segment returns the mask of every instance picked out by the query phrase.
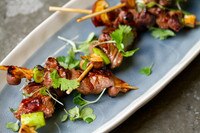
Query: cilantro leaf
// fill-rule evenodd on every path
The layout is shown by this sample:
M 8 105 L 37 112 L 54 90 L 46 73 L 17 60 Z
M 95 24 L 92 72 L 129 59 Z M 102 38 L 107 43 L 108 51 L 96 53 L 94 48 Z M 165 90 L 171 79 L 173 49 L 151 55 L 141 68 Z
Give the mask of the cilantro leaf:
M 89 123 L 93 122 L 96 118 L 96 115 L 92 112 L 94 112 L 92 108 L 86 107 L 87 108 L 83 108 L 80 113 L 81 118 L 86 122 Z
M 70 80 L 63 78 L 59 78 L 60 88 L 61 86 L 61 91 L 72 90 L 73 90 L 79 87 L 80 83 L 75 79 L 74 80 Z
M 89 102 L 87 101 L 81 97 L 81 94 L 80 93 L 74 97 L 73 100 L 74 103 L 80 106 L 83 106 L 87 104 Z
M 71 121 L 75 121 L 75 120 L 80 118 L 80 110 L 76 105 L 75 107 L 69 110 L 68 109 L 69 114 L 69 118 Z
M 123 52 L 123 56 L 125 57 L 129 57 L 136 53 L 139 49 L 139 48 L 135 49 L 129 51 Z
M 15 122 L 14 124 L 14 122 L 10 122 L 6 123 L 6 127 L 7 129 L 11 129 L 13 132 L 17 132 L 19 129 L 19 121 Z
M 65 122 L 69 116 L 69 120 L 74 121 L 79 119 L 84 121 L 88 123 L 89 123 L 93 122 L 96 118 L 96 115 L 92 112 L 94 112 L 92 108 L 89 107 L 83 108 L 80 109 L 79 107 L 75 106 L 74 108 L 70 109 L 67 111 L 64 109 L 66 114 L 62 116 L 61 121 L 61 122 Z
M 54 89 L 55 87 L 55 89 L 60 87 L 62 92 L 63 91 L 69 90 L 71 91 L 79 87 L 80 83 L 75 79 L 73 80 L 69 80 L 65 78 L 60 78 L 60 76 L 58 74 L 57 70 L 54 70 L 50 75 L 50 76 L 52 80 L 52 85 Z
M 68 56 L 60 56 L 56 58 L 56 59 L 60 65 L 64 67 L 66 69 L 70 69 L 74 68 L 78 66 L 80 62 L 79 60 L 75 59 L 75 54 L 73 50 L 71 49 L 68 54 Z
M 13 113 L 14 113 L 18 110 L 10 107 L 9 106 L 9 110 Z
M 88 53 L 89 55 L 89 47 L 91 44 L 91 43 L 95 36 L 95 33 L 93 32 L 91 33 L 90 33 L 87 39 L 85 40 L 87 41 L 85 41 L 80 45 L 79 46 L 77 50 L 77 51 L 82 52 L 87 55 Z
M 68 118 L 68 114 L 64 114 L 61 118 L 61 122 L 65 122 Z
M 45 96 L 49 95 L 48 94 L 47 90 L 46 92 L 47 89 L 45 88 L 41 88 L 39 92 L 41 94 Z
M 175 34 L 172 30 L 166 29 L 162 29 L 153 27 L 150 27 L 149 31 L 150 30 L 153 37 L 161 40 L 168 39 L 166 38 L 171 37 L 175 36 Z
M 123 25 L 119 25 L 119 28 L 115 30 L 115 31 L 110 34 L 110 35 L 113 41 L 114 40 L 116 44 L 116 46 L 121 53 L 122 53 L 124 57 L 128 57 L 133 55 L 137 50 L 125 51 L 125 48 L 133 43 L 135 36 L 132 31 L 132 28 L 129 26 Z
M 60 87 L 60 83 L 59 80 L 60 76 L 58 74 L 57 70 L 54 70 L 54 71 L 50 73 L 50 75 L 52 82 L 52 87 L 56 89 Z
M 67 111 L 64 108 L 64 110 L 66 114 L 62 116 L 61 122 L 62 120 L 62 122 L 66 121 L 68 116 L 71 121 L 74 121 L 78 119 L 81 119 L 86 122 L 89 123 L 93 122 L 96 118 L 96 115 L 92 112 L 94 112 L 93 109 L 88 107 L 84 108 L 84 106 L 95 103 L 101 98 L 106 89 L 104 89 L 96 100 L 92 101 L 88 101 L 82 98 L 81 95 L 81 94 L 76 95 L 73 100 L 74 103 L 82 107 L 80 107 L 80 108 L 76 106 L 73 108 Z
M 113 41 L 114 40 L 116 43 L 116 47 L 117 47 L 119 51 L 123 51 L 124 47 L 123 43 L 122 45 L 123 37 L 123 28 L 122 30 L 123 26 L 120 27 L 122 27 L 120 30 L 120 28 L 111 33 L 111 35 L 110 35 Z
M 147 76 L 151 75 L 152 71 L 152 69 L 153 65 L 150 66 L 141 68 L 139 72 L 142 74 L 146 75 Z

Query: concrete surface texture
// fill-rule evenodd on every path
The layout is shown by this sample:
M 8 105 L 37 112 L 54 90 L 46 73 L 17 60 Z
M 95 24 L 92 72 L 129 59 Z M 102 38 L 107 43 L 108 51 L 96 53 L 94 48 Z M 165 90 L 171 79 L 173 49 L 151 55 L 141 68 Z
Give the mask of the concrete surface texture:
M 188 133 L 200 133 L 200 55 L 179 75 L 160 93 L 156 97 L 143 107 L 134 114 L 126 121 L 118 127 L 111 132 L 116 133 L 120 132 L 127 133 Z M 60 6 L 66 3 L 69 0 L 1 0 L 0 3 L 0 60 L 2 61 L 11 50 L 29 33 L 39 24 L 49 16 L 52 12 L 48 12 L 48 7 L 51 5 Z

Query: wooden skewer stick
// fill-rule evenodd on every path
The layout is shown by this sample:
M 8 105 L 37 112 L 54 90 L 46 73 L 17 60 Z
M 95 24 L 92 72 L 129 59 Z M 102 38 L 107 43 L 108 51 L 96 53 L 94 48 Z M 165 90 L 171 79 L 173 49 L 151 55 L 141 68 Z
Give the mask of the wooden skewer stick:
M 124 88 L 128 89 L 137 90 L 138 88 L 134 86 L 127 85 L 124 85 L 120 86 L 116 86 L 114 87 L 120 88 Z
M 78 82 L 82 82 L 81 81 L 88 73 L 93 67 L 93 64 L 90 64 L 85 71 L 81 74 L 77 80 Z M 71 90 L 67 90 L 66 93 L 69 94 L 73 91 Z
M 83 73 L 79 76 L 78 81 L 80 82 L 88 73 L 93 67 L 93 66 L 92 62 Z
M 49 9 L 49 11 L 56 11 L 69 12 L 74 12 L 78 13 L 91 14 L 92 12 L 92 10 L 80 9 L 74 8 L 70 8 L 58 7 L 50 6 Z
M 82 21 L 90 18 L 93 17 L 97 16 L 101 14 L 109 12 L 122 7 L 126 6 L 126 3 L 121 3 L 121 4 L 111 7 L 101 11 L 90 14 L 85 16 L 78 19 L 77 18 L 77 22 L 81 22 Z

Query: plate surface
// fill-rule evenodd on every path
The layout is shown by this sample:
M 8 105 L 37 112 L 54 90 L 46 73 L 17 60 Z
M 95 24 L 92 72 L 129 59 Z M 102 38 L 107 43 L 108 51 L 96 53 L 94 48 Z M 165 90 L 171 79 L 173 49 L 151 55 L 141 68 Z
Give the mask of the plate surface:
M 47 126 L 38 131 L 53 133 L 61 131 L 64 132 L 78 132 L 82 133 L 83 131 L 92 132 L 102 132 L 111 130 L 122 122 L 143 105 L 161 91 L 164 86 L 168 83 L 190 63 L 200 52 L 200 40 L 199 38 L 200 32 L 199 28 L 189 30 L 182 30 L 176 37 L 163 41 L 156 40 L 150 36 L 150 33 L 145 33 L 140 39 L 136 46 L 140 48 L 140 51 L 136 53 L 133 57 L 125 59 L 121 67 L 115 71 L 116 75 L 125 81 L 140 88 L 136 91 L 131 91 L 125 95 L 121 95 L 115 98 L 111 98 L 106 95 L 96 104 L 91 106 L 94 110 L 97 118 L 93 123 L 87 124 L 81 121 L 73 122 L 60 123 L 60 116 L 63 112 L 58 110 L 55 116 L 47 121 Z M 71 39 L 78 35 L 78 41 L 84 40 L 90 32 L 95 32 L 97 35 L 101 33 L 101 28 L 96 28 L 91 24 L 90 20 L 80 23 L 75 23 L 76 14 L 69 14 L 65 15 L 56 13 L 39 26 L 22 41 L 6 58 L 1 64 L 10 64 L 24 66 L 31 68 L 38 64 L 43 64 L 47 57 L 51 56 L 66 55 L 67 51 L 70 47 L 63 45 L 62 41 L 58 40 L 56 36 L 62 36 Z M 15 121 L 15 119 L 9 110 L 9 107 L 17 108 L 17 107 L 23 97 L 19 91 L 23 84 L 16 86 L 10 86 L 6 85 L 4 72 L 0 72 L 0 102 L 0 112 L 0 128 L 2 132 L 10 132 L 5 127 L 5 122 Z M 90 7 L 92 3 L 91 0 L 79 1 L 81 0 L 75 0 L 68 3 L 66 6 L 82 8 Z M 190 5 L 188 10 L 196 14 L 200 19 L 200 14 L 198 10 L 200 7 L 200 1 L 196 0 L 192 0 L 188 5 Z M 146 77 L 138 73 L 140 68 L 151 65 L 152 63 L 154 64 L 152 76 Z M 63 100 L 65 102 L 67 109 L 73 107 L 72 101 L 72 97 L 69 97 Z M 118 3 L 118 0 L 112 0 L 111 5 Z M 88 98 L 94 98 L 92 95 Z

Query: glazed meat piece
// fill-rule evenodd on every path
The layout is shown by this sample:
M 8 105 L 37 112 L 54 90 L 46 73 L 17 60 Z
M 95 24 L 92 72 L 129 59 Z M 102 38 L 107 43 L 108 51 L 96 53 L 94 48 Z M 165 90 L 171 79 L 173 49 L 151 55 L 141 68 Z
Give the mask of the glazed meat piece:
M 17 85 L 21 83 L 21 79 L 24 78 L 25 78 L 30 81 L 32 77 L 33 73 L 32 74 L 32 70 L 26 68 L 14 66 L 10 65 L 12 66 L 0 66 L 0 70 L 6 70 L 7 72 L 7 83 L 10 85 Z
M 125 25 L 134 26 L 135 25 L 134 16 L 130 11 L 121 10 L 118 16 L 113 23 L 114 27 L 118 27 L 121 23 L 121 25 Z
M 113 74 L 109 71 L 103 70 L 94 70 L 88 74 L 88 79 L 89 77 L 90 82 L 93 86 L 94 89 L 89 93 L 93 94 L 97 94 L 101 93 L 103 89 L 107 88 L 111 88 L 109 87 L 114 86 L 114 83 L 111 77 L 112 75 Z
M 83 94 L 87 95 L 88 94 L 92 94 L 92 92 L 94 89 L 94 87 L 91 83 L 89 78 L 88 77 L 87 75 L 81 82 L 79 88 L 77 88 L 77 91 Z M 73 69 L 71 70 L 72 76 L 71 78 L 73 79 L 76 79 L 81 75 L 83 71 L 82 70 L 78 70 Z
M 110 59 L 111 63 L 111 69 L 113 69 L 120 66 L 122 62 L 123 58 L 123 56 L 119 51 L 115 45 L 111 43 L 107 44 L 104 44 L 98 45 L 100 49 L 102 49 L 108 57 Z M 111 36 L 110 38 L 109 34 L 101 34 L 99 38 L 99 41 L 102 42 L 111 40 Z
M 137 30 L 143 30 L 150 26 L 153 26 L 155 23 L 155 17 L 151 14 L 146 11 L 147 10 L 141 10 L 143 11 L 139 12 L 135 9 L 131 9 L 127 10 L 123 10 L 121 11 L 116 19 L 113 24 L 115 26 L 113 27 L 118 27 L 118 25 L 122 24 L 136 27 Z
M 59 64 L 58 63 L 56 59 L 52 57 L 49 57 L 45 63 L 45 68 L 47 68 L 47 70 L 54 69 L 58 69 Z
M 36 112 L 40 111 L 44 113 L 45 117 L 46 118 L 51 117 L 54 112 L 54 104 L 50 96 L 45 96 L 39 93 L 39 89 L 43 86 L 41 84 L 37 84 L 33 82 L 32 82 L 27 85 L 27 86 L 23 88 L 24 92 L 26 92 L 28 94 L 34 94 L 30 97 L 26 98 L 22 100 L 18 108 L 18 109 L 14 114 L 17 119 L 20 119 L 21 115 L 21 114 L 25 114 L 29 113 Z
M 134 19 L 133 20 L 135 23 L 135 25 L 134 25 L 137 29 L 142 30 L 146 29 L 147 27 L 155 25 L 155 17 L 146 11 L 144 10 L 138 13 L 136 10 L 133 9 L 129 11 L 132 13 L 134 17 L 133 17 Z
M 30 94 L 36 92 L 41 88 L 44 86 L 41 84 L 40 84 L 33 82 L 31 82 L 23 88 L 23 92 L 27 94 Z
M 81 93 L 82 94 L 86 95 L 93 94 L 97 94 L 101 93 L 103 89 L 107 88 L 109 96 L 115 96 L 121 92 L 126 92 L 131 89 L 127 88 L 127 86 L 130 86 L 127 83 L 118 78 L 113 75 L 111 71 L 107 70 L 97 70 L 93 69 L 93 70 L 89 72 L 87 76 L 82 80 L 80 85 L 78 89 L 77 87 L 77 91 Z M 81 74 L 84 71 L 78 70 L 76 70 L 72 69 L 72 79 L 78 78 Z
M 164 12 L 158 16 L 158 18 L 156 20 L 157 25 L 161 28 L 166 29 L 171 29 L 177 32 L 183 27 L 183 25 L 181 21 L 180 21 L 183 15 L 183 13 L 179 11 L 170 11 L 168 12 Z
M 7 78 L 7 83 L 10 85 L 19 85 L 21 82 L 21 78 L 19 78 L 13 74 L 8 72 L 10 71 L 8 69 Z

